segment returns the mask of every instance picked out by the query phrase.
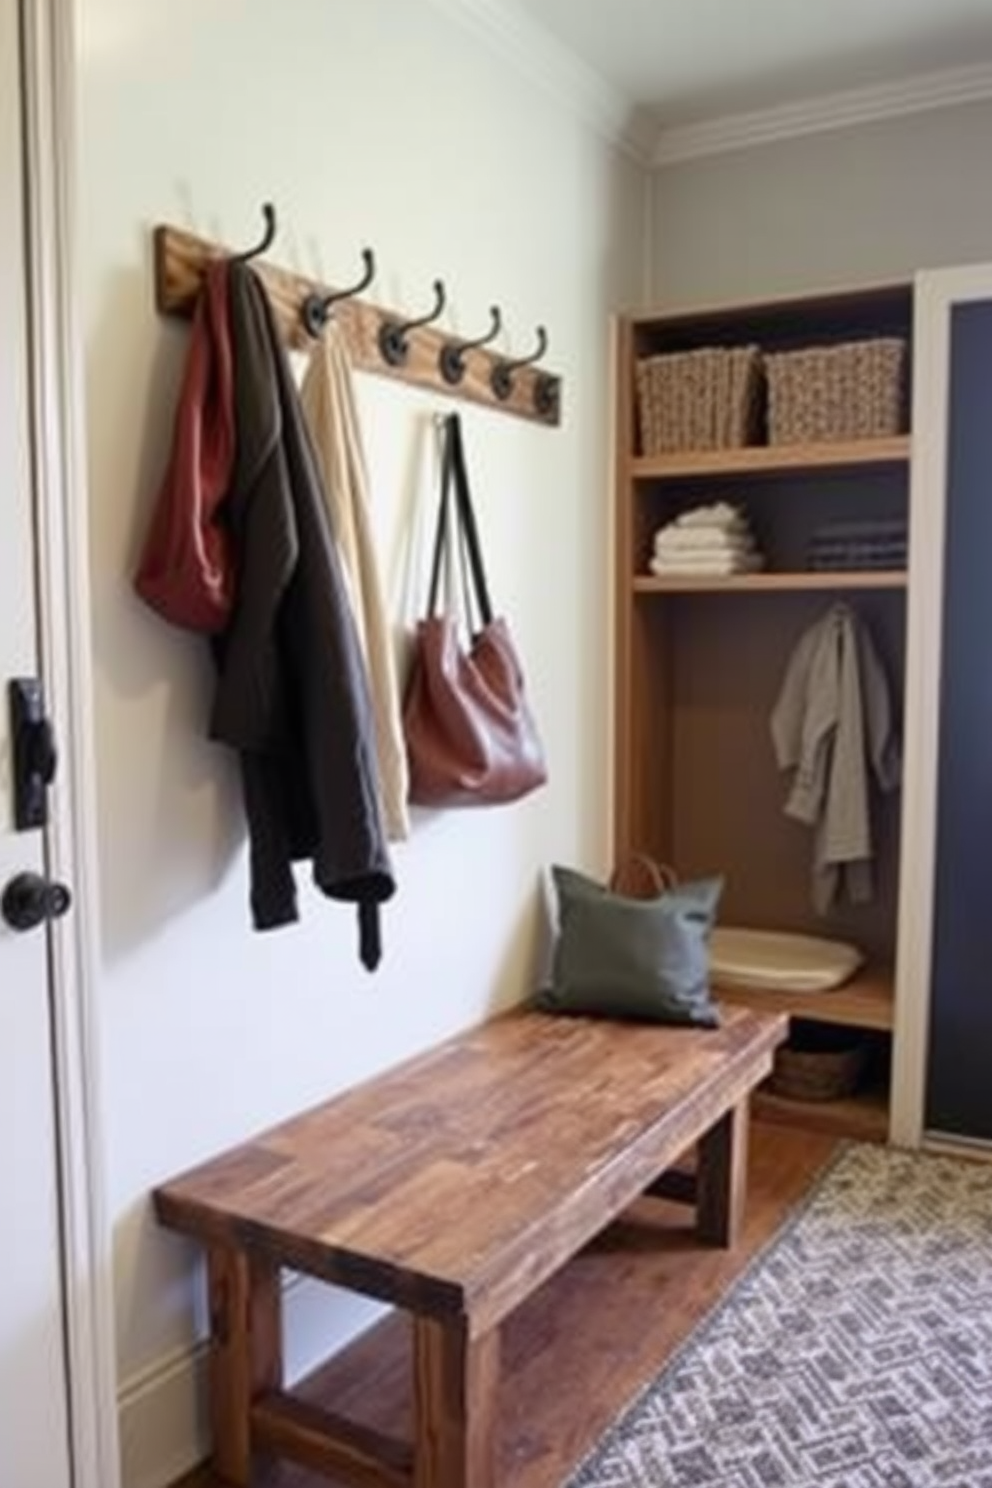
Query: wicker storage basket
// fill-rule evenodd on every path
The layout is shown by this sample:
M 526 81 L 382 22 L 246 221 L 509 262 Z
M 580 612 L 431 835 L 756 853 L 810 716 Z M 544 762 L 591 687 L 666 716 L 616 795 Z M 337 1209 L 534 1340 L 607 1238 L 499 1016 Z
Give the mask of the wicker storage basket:
M 768 389 L 768 438 L 772 445 L 853 440 L 891 436 L 902 431 L 907 347 L 903 338 L 881 338 L 765 355 Z
M 843 1098 L 856 1090 L 867 1056 L 867 1043 L 856 1031 L 829 1025 L 806 1023 L 797 1020 L 793 1022 L 788 1041 L 776 1050 L 769 1089 L 776 1094 L 796 1100 L 816 1102 Z
M 761 414 L 761 353 L 755 345 L 736 348 L 709 348 L 642 358 L 637 362 L 635 377 L 642 453 L 647 456 L 683 451 L 741 447 L 757 440 Z

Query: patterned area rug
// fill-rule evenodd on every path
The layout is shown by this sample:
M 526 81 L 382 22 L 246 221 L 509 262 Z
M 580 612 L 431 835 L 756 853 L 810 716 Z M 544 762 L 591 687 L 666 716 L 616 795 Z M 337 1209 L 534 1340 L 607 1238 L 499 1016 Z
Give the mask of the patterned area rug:
M 807 1202 L 574 1474 L 567 1488 L 992 1488 L 992 1166 L 943 1158 L 909 1156 L 874 1147 L 851 1147 L 827 1174 Z

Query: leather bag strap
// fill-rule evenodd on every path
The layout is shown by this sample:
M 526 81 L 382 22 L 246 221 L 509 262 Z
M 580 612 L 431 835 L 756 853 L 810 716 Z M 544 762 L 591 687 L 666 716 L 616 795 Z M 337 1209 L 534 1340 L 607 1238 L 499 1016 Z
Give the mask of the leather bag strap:
M 442 569 L 449 544 L 450 526 L 449 515 L 452 489 L 454 494 L 465 616 L 470 628 L 474 630 L 472 615 L 473 600 L 482 626 L 490 624 L 493 614 L 465 460 L 460 418 L 456 413 L 445 417 L 442 444 L 440 494 L 433 547 L 427 612 L 429 617 L 437 615 Z
M 453 471 L 453 454 L 448 419 L 444 424 L 441 459 L 440 493 L 433 549 L 427 611 L 428 618 L 436 616 L 440 587 L 441 572 L 448 541 L 449 517 L 449 500 Z
M 483 625 L 488 625 L 493 617 L 492 607 L 483 562 L 477 524 L 473 506 L 464 452 L 460 416 L 453 414 L 447 419 L 446 442 L 450 441 L 451 457 L 451 474 L 453 478 L 460 530 L 467 551 L 476 603 Z

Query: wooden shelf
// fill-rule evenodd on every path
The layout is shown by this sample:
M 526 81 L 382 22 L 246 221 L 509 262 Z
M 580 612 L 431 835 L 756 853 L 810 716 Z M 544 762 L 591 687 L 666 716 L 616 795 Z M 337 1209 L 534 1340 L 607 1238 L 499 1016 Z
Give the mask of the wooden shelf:
M 714 995 L 719 1001 L 782 1013 L 810 1021 L 891 1032 L 894 1019 L 894 990 L 891 972 L 884 969 L 869 968 L 841 987 L 820 993 L 799 993 L 765 989 L 725 988 L 714 985 Z
M 751 1111 L 755 1120 L 809 1130 L 860 1141 L 884 1143 L 888 1140 L 889 1117 L 887 1096 L 884 1090 L 869 1087 L 866 1091 L 844 1099 L 820 1102 L 799 1101 L 776 1095 L 762 1087 L 752 1096 Z
M 907 334 L 911 325 L 914 287 L 912 282 L 885 280 L 848 288 L 782 294 L 750 300 L 721 301 L 678 308 L 662 305 L 649 306 L 631 315 L 630 324 L 639 330 L 661 331 L 670 336 L 681 328 L 705 335 L 705 345 L 724 340 L 730 327 L 744 331 L 735 340 L 769 342 L 769 332 L 786 331 L 790 344 L 794 344 L 797 321 L 805 325 L 811 345 L 826 331 L 836 334 L 839 328 L 845 328 L 844 340 L 865 336 L 866 314 L 878 334 Z
M 634 480 L 659 481 L 771 475 L 836 470 L 852 471 L 865 466 L 909 464 L 912 437 L 903 435 L 884 439 L 804 445 L 758 446 L 727 450 L 693 451 L 653 457 L 640 457 L 630 460 L 630 474 Z
M 695 574 L 682 576 L 672 574 L 663 576 L 639 575 L 631 581 L 635 594 L 820 592 L 835 592 L 853 589 L 893 590 L 906 588 L 907 576 L 906 570 L 860 570 L 856 571 L 820 571 L 766 572 L 728 576 Z

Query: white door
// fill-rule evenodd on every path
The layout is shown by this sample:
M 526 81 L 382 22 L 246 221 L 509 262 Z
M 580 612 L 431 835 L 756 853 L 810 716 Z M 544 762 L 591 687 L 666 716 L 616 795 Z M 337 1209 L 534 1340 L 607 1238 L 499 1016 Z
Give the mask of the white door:
M 0 917 L 0 1433 L 0 1483 L 5 1488 L 67 1488 L 70 1483 L 66 1363 L 47 935 L 46 924 L 18 933 Z M 13 744 L 8 703 L 8 679 L 39 677 L 41 670 L 35 600 L 35 566 L 26 311 L 24 174 L 17 0 L 0 0 L 0 688 L 0 892 L 20 873 L 45 874 L 45 839 L 42 830 L 15 831 L 13 807 Z

